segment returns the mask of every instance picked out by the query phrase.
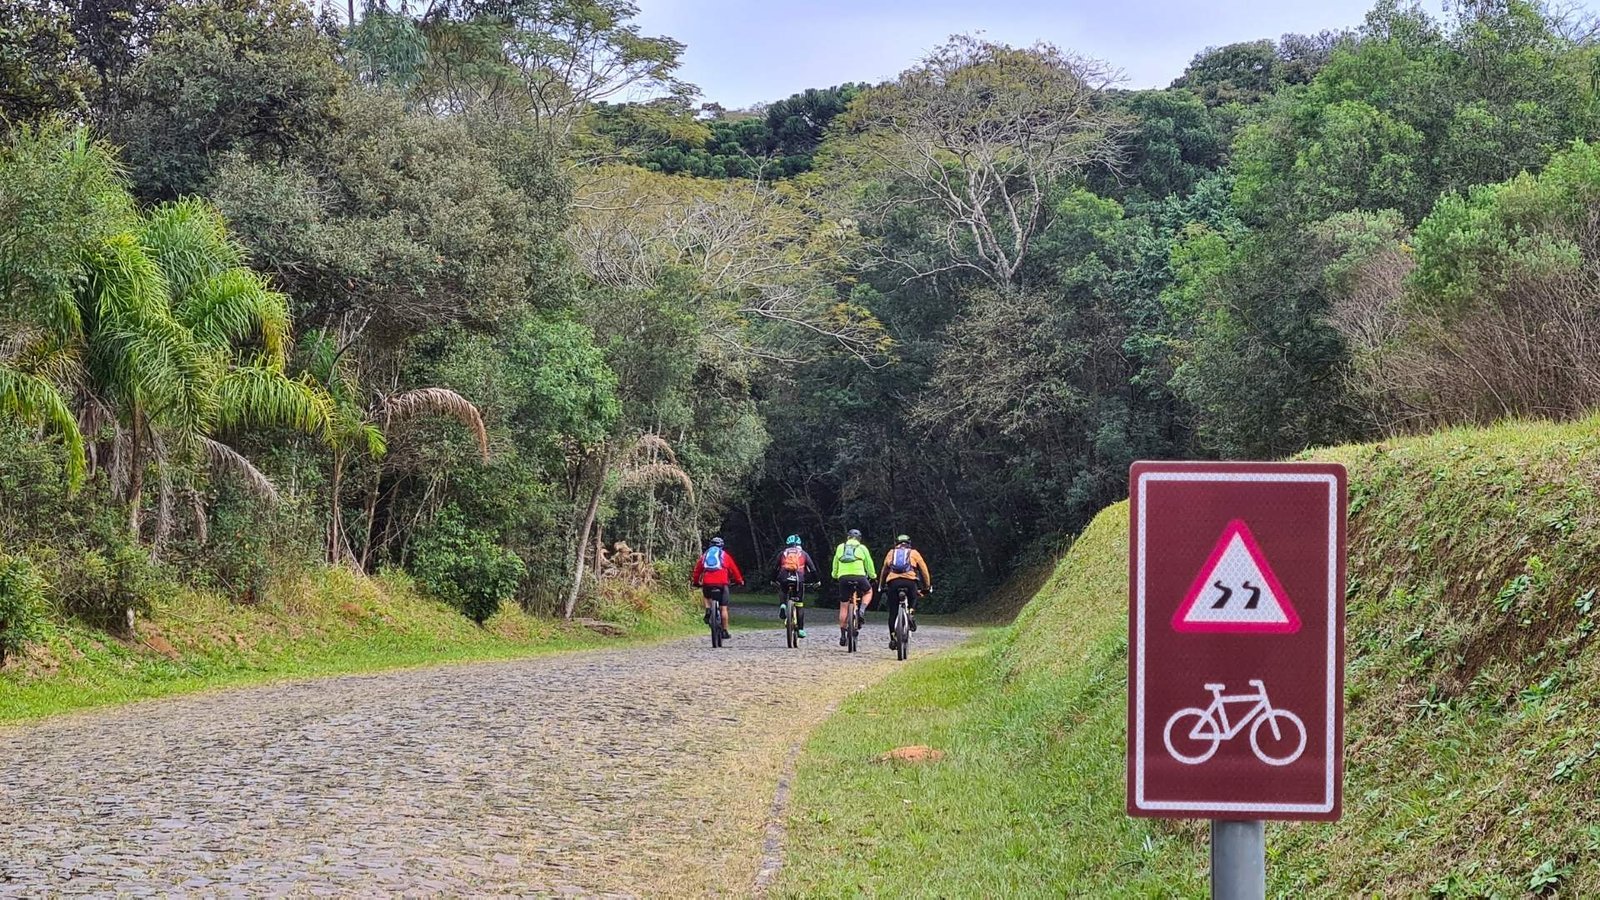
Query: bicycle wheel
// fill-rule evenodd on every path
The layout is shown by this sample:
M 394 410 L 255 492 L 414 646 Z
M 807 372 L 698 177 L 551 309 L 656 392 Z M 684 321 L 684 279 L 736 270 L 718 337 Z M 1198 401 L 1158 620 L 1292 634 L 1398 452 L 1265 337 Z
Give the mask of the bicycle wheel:
M 1166 724 L 1163 736 L 1166 748 L 1173 758 L 1185 764 L 1198 765 L 1210 759 L 1217 751 L 1222 740 L 1220 729 L 1208 711 L 1192 707 L 1180 710 L 1171 717 Z
M 712 648 L 719 648 L 723 645 L 722 630 L 722 623 L 719 604 L 714 602 L 711 607 L 710 626 Z
M 1259 717 L 1251 727 L 1250 740 L 1253 752 L 1261 761 L 1274 766 L 1288 765 L 1298 759 L 1305 749 L 1307 736 L 1304 724 L 1298 716 L 1286 710 L 1274 709 Z M 1262 728 L 1267 724 L 1272 725 L 1264 735 Z
M 798 646 L 796 615 L 792 600 L 785 621 L 787 646 L 792 649 Z
M 897 617 L 895 627 L 897 642 L 897 659 L 903 661 L 908 658 L 909 638 L 909 627 L 907 614 L 902 607 Z
M 859 631 L 859 615 L 853 608 L 848 618 L 847 639 L 847 652 L 852 653 L 857 652 L 857 642 Z

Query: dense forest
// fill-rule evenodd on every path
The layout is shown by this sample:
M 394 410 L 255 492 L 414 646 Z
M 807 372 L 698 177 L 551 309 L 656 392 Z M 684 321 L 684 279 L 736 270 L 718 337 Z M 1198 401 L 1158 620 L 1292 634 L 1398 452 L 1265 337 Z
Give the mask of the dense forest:
M 640 32 L 629 0 L 376 0 L 312 6 L 295 0 L 42 0 L 0 6 L 0 641 L 15 649 L 43 608 L 115 625 L 175 580 L 217 589 L 243 602 L 308 566 L 399 567 L 480 622 L 503 602 L 570 617 L 604 592 L 606 551 L 624 541 L 671 580 L 714 531 L 754 564 L 792 531 L 819 545 L 856 526 L 873 542 L 907 530 L 941 572 L 940 602 L 965 603 L 1020 563 L 1050 554 L 1126 488 L 1126 466 L 1136 458 L 1281 456 L 1314 445 L 1516 416 L 1570 417 L 1600 402 L 1600 154 L 1600 33 L 1591 22 L 1531 2 L 1461 0 L 1443 16 L 1383 0 L 1357 29 L 1204 48 L 1168 89 L 1125 91 L 1112 63 L 1043 43 L 1018 48 L 957 35 L 889 83 L 820 86 L 751 110 L 726 110 L 677 77 L 682 43 Z

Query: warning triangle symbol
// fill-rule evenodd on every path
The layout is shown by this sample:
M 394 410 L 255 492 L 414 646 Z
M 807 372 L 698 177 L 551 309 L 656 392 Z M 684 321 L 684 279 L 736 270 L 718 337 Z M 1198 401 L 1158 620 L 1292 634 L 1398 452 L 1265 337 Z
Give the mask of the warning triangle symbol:
M 1287 595 L 1245 522 L 1237 519 L 1229 523 L 1173 616 L 1172 627 L 1180 632 L 1282 634 L 1299 632 L 1301 622 Z

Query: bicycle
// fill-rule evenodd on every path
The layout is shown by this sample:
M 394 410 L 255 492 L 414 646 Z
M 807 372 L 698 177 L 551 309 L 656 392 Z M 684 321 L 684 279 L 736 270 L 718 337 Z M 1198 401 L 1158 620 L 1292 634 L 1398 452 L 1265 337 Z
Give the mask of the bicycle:
M 863 614 L 860 607 L 861 596 L 859 592 L 852 591 L 848 601 L 850 609 L 847 618 L 847 652 L 852 653 L 857 652 L 858 640 Z
M 786 609 L 785 621 L 786 641 L 789 648 L 794 649 L 798 647 L 800 625 L 799 627 L 798 605 L 803 605 L 806 583 L 802 580 L 792 582 L 794 588 L 792 594 L 785 592 L 784 601 Z
M 726 598 L 728 587 L 722 587 L 722 597 L 717 599 L 708 599 L 708 607 L 706 619 L 710 626 L 712 647 L 715 649 L 723 647 L 723 625 L 721 599 Z
M 1248 682 L 1258 693 L 1224 696 L 1225 684 L 1205 684 L 1205 689 L 1214 695 L 1211 704 L 1204 710 L 1194 707 L 1181 709 L 1169 718 L 1164 731 L 1164 740 L 1167 750 L 1176 760 L 1191 765 L 1203 764 L 1215 754 L 1223 741 L 1233 739 L 1250 725 L 1249 741 L 1254 754 L 1264 763 L 1275 766 L 1288 765 L 1300 757 L 1306 746 L 1307 734 L 1303 721 L 1294 713 L 1271 705 L 1263 680 L 1252 679 Z M 1269 725 L 1273 742 L 1282 742 L 1286 732 L 1297 733 L 1292 752 L 1285 754 L 1270 753 L 1262 749 L 1260 738 L 1263 725 Z M 1173 736 L 1176 726 L 1192 717 L 1196 722 L 1182 735 L 1188 740 L 1208 745 L 1202 752 L 1195 754 L 1182 753 L 1174 745 Z M 1229 704 L 1252 703 L 1249 712 L 1231 723 L 1226 708 Z
M 908 601 L 910 596 L 908 591 L 901 590 L 896 592 L 899 596 L 896 612 L 892 629 L 895 639 L 897 659 L 903 661 L 907 659 L 909 651 L 910 615 Z

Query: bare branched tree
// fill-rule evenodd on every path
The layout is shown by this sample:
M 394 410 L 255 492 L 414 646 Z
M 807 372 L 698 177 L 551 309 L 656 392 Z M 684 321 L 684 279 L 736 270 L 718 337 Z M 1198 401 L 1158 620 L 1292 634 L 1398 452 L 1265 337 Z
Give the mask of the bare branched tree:
M 816 197 L 791 184 L 771 185 L 733 180 L 716 181 L 661 175 L 627 167 L 590 172 L 581 184 L 578 214 L 568 233 L 569 242 L 588 275 L 599 284 L 622 291 L 651 290 L 668 270 L 689 271 L 704 290 L 699 319 L 709 325 L 709 336 L 729 347 L 758 356 L 783 353 L 770 341 L 759 341 L 745 326 L 756 320 L 779 326 L 778 333 L 828 343 L 876 366 L 886 348 L 880 326 L 872 317 L 841 302 L 834 283 L 855 242 L 853 223 L 836 218 Z
M 1021 49 L 968 36 L 956 36 L 894 82 L 866 92 L 842 120 L 851 136 L 833 162 L 860 173 L 859 184 L 884 176 L 892 181 L 890 189 L 860 197 L 864 217 L 880 223 L 906 206 L 926 209 L 937 224 L 947 260 L 941 268 L 895 258 L 916 277 L 951 268 L 975 269 L 1000 284 L 1015 283 L 1044 219 L 1050 191 L 1056 184 L 1096 166 L 1117 165 L 1127 118 L 1103 102 L 1105 93 L 1121 76 L 1101 62 L 1064 53 L 1048 43 Z

